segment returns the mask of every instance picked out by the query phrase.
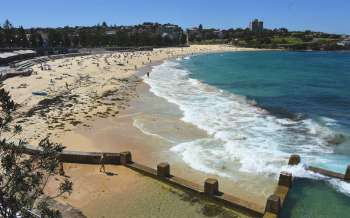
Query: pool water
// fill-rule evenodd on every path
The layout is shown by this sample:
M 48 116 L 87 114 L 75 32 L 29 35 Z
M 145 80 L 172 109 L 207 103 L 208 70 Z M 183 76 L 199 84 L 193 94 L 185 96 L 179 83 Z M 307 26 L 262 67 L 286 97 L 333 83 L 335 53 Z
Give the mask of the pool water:
M 326 181 L 320 180 L 300 179 L 296 179 L 285 203 L 281 216 L 283 218 L 299 218 L 303 217 L 308 218 L 343 218 L 350 217 L 350 198 L 343 194 L 337 191 L 329 185 Z

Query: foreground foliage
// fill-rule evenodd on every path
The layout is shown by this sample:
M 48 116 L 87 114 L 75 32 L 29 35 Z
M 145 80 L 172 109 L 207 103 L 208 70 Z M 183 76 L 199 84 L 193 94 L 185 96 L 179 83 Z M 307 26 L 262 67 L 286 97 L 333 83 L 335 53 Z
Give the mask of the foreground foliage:
M 22 127 L 18 125 L 13 124 L 13 115 L 18 107 L 7 92 L 3 89 L 0 89 L 0 217 L 9 218 L 21 216 L 22 217 L 35 217 L 39 215 L 41 217 L 60 217 L 60 213 L 56 210 L 50 208 L 47 202 L 50 199 L 60 196 L 65 193 L 70 193 L 72 189 L 72 183 L 66 178 L 60 180 L 56 196 L 51 197 L 45 196 L 43 192 L 50 178 L 56 175 L 58 171 L 59 163 L 58 155 L 64 148 L 62 145 L 50 142 L 48 138 L 43 139 L 38 146 L 41 152 L 30 156 L 25 154 L 26 144 L 24 140 L 19 139 L 22 131 Z

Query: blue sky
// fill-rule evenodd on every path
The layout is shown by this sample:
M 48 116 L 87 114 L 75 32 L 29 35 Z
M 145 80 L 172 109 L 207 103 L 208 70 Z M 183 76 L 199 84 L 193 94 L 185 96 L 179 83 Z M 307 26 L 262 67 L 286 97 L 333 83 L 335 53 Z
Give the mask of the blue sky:
M 109 24 L 125 25 L 136 24 L 146 21 L 150 21 L 164 23 L 168 22 L 178 24 L 185 28 L 202 24 L 206 27 L 222 28 L 241 27 L 247 27 L 251 19 L 256 18 L 263 19 L 267 28 L 286 27 L 292 30 L 303 30 L 307 29 L 335 33 L 343 33 L 350 34 L 350 0 L 315 0 L 174 0 L 170 1 L 166 0 L 115 0 L 2 0 L 0 8 L 0 23 L 8 19 L 16 25 L 22 25 L 26 27 L 53 27 L 69 25 L 71 26 L 80 25 L 92 25 L 100 22 L 105 21 Z

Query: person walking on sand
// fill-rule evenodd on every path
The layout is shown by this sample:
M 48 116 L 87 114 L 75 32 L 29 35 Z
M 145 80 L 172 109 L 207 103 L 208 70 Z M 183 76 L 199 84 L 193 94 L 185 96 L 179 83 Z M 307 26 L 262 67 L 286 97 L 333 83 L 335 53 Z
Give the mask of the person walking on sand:
M 59 162 L 59 175 L 61 176 L 65 176 L 65 170 L 64 172 L 63 162 Z
M 146 74 L 149 79 L 150 73 L 151 72 L 147 72 Z
M 105 165 L 105 160 L 106 154 L 102 153 L 101 157 L 100 158 L 100 167 L 99 171 L 105 173 L 105 167 L 104 163 Z

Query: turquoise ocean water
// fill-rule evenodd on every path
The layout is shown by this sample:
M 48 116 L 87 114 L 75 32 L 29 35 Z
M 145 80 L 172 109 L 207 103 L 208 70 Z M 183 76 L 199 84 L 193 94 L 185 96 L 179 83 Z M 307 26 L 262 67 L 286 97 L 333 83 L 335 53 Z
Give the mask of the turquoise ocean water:
M 202 82 L 228 92 L 246 97 L 256 103 L 257 107 L 264 109 L 274 117 L 297 122 L 285 124 L 292 126 L 287 130 L 289 135 L 303 138 L 303 143 L 293 137 L 290 141 L 282 140 L 280 149 L 289 153 L 294 152 L 302 154 L 304 149 L 309 150 L 307 146 L 302 145 L 311 142 L 308 137 L 315 137 L 320 148 L 320 156 L 317 155 L 317 151 L 313 151 L 314 157 L 309 163 L 343 173 L 346 167 L 350 162 L 350 143 L 349 139 L 350 125 L 350 52 L 239 52 L 232 53 L 196 56 L 182 64 L 190 73 L 189 77 L 197 79 Z M 293 144 L 283 148 L 283 144 Z M 308 156 L 311 151 L 306 151 Z M 306 123 L 309 125 L 298 125 Z
M 294 193 L 304 193 L 308 200 L 319 197 L 322 193 L 335 202 L 341 202 L 343 206 L 349 203 L 350 185 L 344 182 L 320 177 L 306 172 L 302 166 L 291 168 L 286 167 L 289 156 L 296 153 L 301 155 L 303 164 L 317 166 L 343 173 L 350 161 L 350 52 L 267 52 L 242 52 L 199 55 L 166 62 L 153 68 L 150 79 L 146 81 L 150 86 L 152 92 L 179 106 L 183 113 L 183 120 L 191 123 L 208 132 L 210 137 L 179 143 L 170 150 L 182 158 L 188 165 L 197 170 L 231 178 L 236 170 L 248 173 L 277 178 L 280 170 L 289 170 L 296 176 L 310 178 L 317 182 L 311 186 L 309 182 L 302 181 Z M 287 216 L 298 217 L 303 210 L 291 200 Z M 311 189 L 302 187 L 323 187 L 327 188 Z M 308 213 L 307 217 L 318 217 Z M 322 201 L 317 206 L 322 207 Z

